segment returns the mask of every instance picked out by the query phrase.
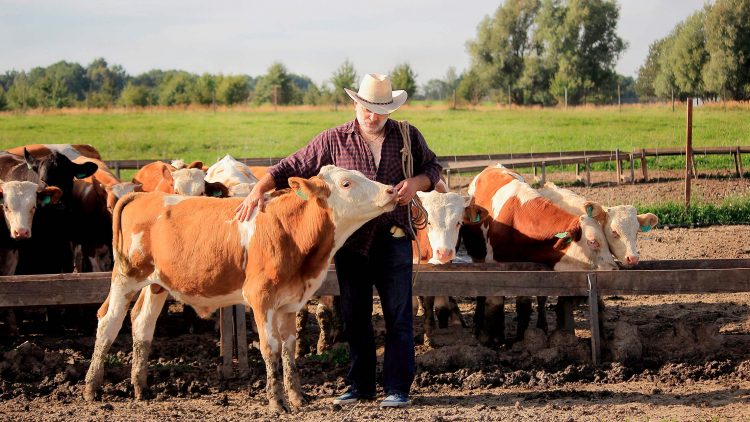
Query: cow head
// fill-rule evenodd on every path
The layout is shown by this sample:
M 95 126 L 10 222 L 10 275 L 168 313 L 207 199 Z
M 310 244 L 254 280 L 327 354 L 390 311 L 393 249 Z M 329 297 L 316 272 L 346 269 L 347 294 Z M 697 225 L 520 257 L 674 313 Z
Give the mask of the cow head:
M 205 183 L 204 179 L 205 175 L 200 169 L 192 168 L 184 168 L 172 172 L 171 176 L 174 181 L 174 193 L 182 195 L 193 196 L 202 196 L 205 192 Z
M 434 264 L 443 264 L 451 262 L 456 257 L 456 247 L 460 229 L 465 217 L 465 211 L 470 203 L 470 198 L 461 196 L 453 192 L 445 193 L 432 191 L 430 192 L 417 192 L 423 206 L 427 212 L 428 219 L 426 230 L 432 253 L 429 263 Z
M 606 237 L 600 224 L 595 218 L 587 215 L 581 215 L 578 220 L 578 227 L 573 228 L 567 232 L 558 234 L 557 249 L 563 249 L 565 244 L 569 244 L 564 257 L 555 265 L 554 270 L 579 270 L 583 268 L 588 268 L 602 270 L 614 270 L 618 269 L 608 245 Z
M 607 218 L 606 222 L 603 226 L 611 251 L 618 260 L 625 266 L 633 266 L 639 263 L 639 254 L 636 241 L 638 232 L 643 231 L 648 231 L 658 223 L 658 217 L 650 213 L 638 215 L 636 209 L 631 205 L 621 205 L 607 208 Z
M 142 185 L 136 183 L 130 182 L 124 182 L 105 187 L 106 192 L 107 196 L 106 201 L 108 211 L 112 214 L 118 200 L 126 194 L 132 192 L 142 192 Z
M 3 212 L 11 237 L 15 239 L 25 239 L 31 237 L 31 228 L 33 219 L 37 206 L 44 206 L 57 203 L 62 195 L 62 191 L 58 187 L 48 186 L 43 188 L 39 185 L 35 183 L 26 181 L 13 181 L 9 182 L 0 182 L 0 205 L 2 205 Z
M 80 164 L 74 163 L 64 155 L 54 151 L 51 154 L 39 159 L 34 158 L 24 147 L 24 157 L 28 168 L 38 174 L 41 181 L 43 181 L 47 186 L 58 186 L 67 197 L 73 190 L 73 178 L 82 179 L 88 177 L 94 174 L 98 168 L 96 164 L 91 162 L 87 162 Z
M 396 191 L 390 186 L 370 180 L 358 171 L 348 170 L 330 165 L 321 168 L 318 177 L 322 184 L 311 179 L 289 178 L 289 185 L 301 197 L 307 197 L 311 199 L 318 197 L 325 201 L 332 210 L 333 221 L 336 227 L 336 242 L 339 246 L 355 231 L 368 221 L 386 212 L 392 211 L 396 205 Z

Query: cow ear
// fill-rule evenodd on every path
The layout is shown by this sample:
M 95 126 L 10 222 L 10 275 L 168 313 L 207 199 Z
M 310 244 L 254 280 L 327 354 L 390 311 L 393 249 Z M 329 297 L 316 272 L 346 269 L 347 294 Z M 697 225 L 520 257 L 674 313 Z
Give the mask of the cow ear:
M 643 214 L 636 215 L 642 232 L 646 232 L 649 231 L 658 224 L 659 219 L 655 214 L 651 213 L 647 213 Z
M 304 200 L 309 200 L 310 196 L 314 196 L 314 187 L 310 181 L 310 180 L 298 177 L 291 177 L 287 180 L 292 191 L 300 198 Z
M 168 181 L 173 182 L 172 170 L 170 169 L 168 165 L 165 164 L 161 166 L 162 175 L 163 179 Z
M 476 224 L 480 223 L 489 217 L 489 212 L 485 208 L 478 205 L 471 200 L 469 205 L 465 207 L 464 212 L 463 220 L 463 224 Z
M 77 164 L 73 163 L 74 169 L 74 174 L 77 179 L 82 179 L 93 175 L 98 169 L 98 165 L 92 162 L 86 162 L 81 164 Z
M 584 207 L 587 215 L 595 219 L 603 228 L 607 223 L 608 214 L 600 204 L 596 202 L 590 201 L 584 202 Z
M 202 161 L 194 161 L 187 166 L 188 169 L 195 168 L 199 169 L 203 169 L 204 165 L 203 165 Z
M 205 196 L 215 197 L 219 197 L 224 198 L 229 196 L 229 190 L 223 183 L 219 182 L 205 182 Z
M 441 193 L 448 193 L 449 191 L 446 183 L 441 179 L 435 184 L 434 189 L 435 191 Z
M 43 206 L 54 204 L 58 203 L 62 195 L 62 190 L 55 186 L 48 186 L 37 192 L 37 201 Z
M 32 156 L 28 150 L 24 146 L 24 158 L 26 162 L 28 169 L 34 171 L 34 172 L 38 172 L 39 162 Z
M 0 205 L 2 205 L 4 201 L 3 190 L 4 181 L 3 183 L 1 179 L 0 181 Z

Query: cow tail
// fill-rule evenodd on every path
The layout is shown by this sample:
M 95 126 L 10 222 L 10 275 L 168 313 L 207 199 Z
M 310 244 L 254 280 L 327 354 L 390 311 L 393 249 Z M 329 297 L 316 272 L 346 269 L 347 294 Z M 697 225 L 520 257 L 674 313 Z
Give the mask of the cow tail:
M 116 261 L 125 263 L 127 260 L 127 253 L 122 253 L 123 245 L 123 241 L 121 233 L 122 229 L 121 218 L 124 207 L 138 197 L 143 192 L 131 192 L 119 199 L 114 209 L 112 221 L 113 226 L 112 229 L 113 237 L 112 250 Z

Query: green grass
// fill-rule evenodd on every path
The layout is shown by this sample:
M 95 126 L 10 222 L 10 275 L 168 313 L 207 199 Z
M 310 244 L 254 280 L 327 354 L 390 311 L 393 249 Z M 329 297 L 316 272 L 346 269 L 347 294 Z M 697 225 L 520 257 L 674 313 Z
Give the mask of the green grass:
M 680 226 L 701 226 L 735 224 L 750 224 L 750 198 L 744 197 L 726 198 L 721 204 L 692 204 L 687 211 L 683 204 L 671 202 L 636 206 L 640 213 L 652 212 L 659 217 L 659 225 Z
M 89 143 L 99 149 L 105 159 L 181 157 L 188 161 L 199 159 L 209 163 L 228 153 L 238 157 L 260 157 L 285 156 L 304 145 L 319 132 L 353 118 L 353 111 L 341 107 L 338 112 L 325 109 L 306 110 L 294 109 L 275 112 L 269 109 L 246 109 L 225 111 L 160 109 L 131 112 L 48 114 L 0 114 L 0 149 L 31 143 Z M 684 145 L 685 131 L 685 111 L 672 112 L 668 106 L 625 107 L 620 113 L 616 108 L 526 109 L 511 109 L 449 110 L 432 107 L 408 107 L 393 114 L 394 118 L 409 120 L 422 131 L 431 147 L 439 155 L 450 155 L 581 150 L 652 148 L 680 147 Z M 693 136 L 695 146 L 750 145 L 750 109 L 742 107 L 728 109 L 701 107 L 695 109 Z

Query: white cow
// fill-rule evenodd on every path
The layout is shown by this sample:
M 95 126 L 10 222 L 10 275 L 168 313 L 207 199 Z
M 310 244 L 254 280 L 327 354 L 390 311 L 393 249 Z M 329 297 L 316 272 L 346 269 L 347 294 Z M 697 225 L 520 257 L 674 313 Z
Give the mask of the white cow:
M 229 196 L 236 197 L 246 197 L 257 182 L 259 181 L 253 174 L 250 167 L 239 161 L 227 154 L 213 165 L 209 167 L 205 180 L 209 182 L 220 182 L 226 186 L 229 190 Z

